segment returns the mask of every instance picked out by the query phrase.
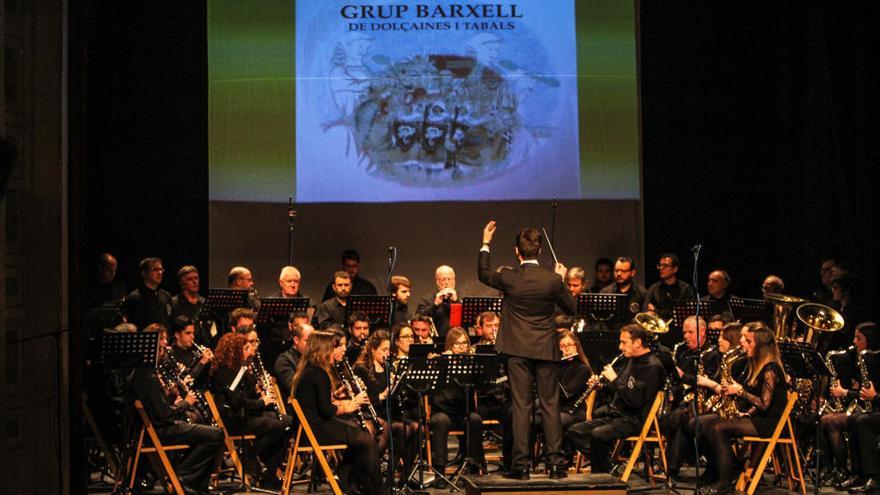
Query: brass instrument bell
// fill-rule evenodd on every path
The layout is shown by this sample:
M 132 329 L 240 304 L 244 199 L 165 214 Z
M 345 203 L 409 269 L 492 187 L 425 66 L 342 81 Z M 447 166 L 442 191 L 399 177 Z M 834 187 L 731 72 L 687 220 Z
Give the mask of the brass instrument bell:
M 798 297 L 774 293 L 765 294 L 765 299 L 773 304 L 773 324 L 774 334 L 776 341 L 788 341 L 793 340 L 794 330 L 796 321 L 792 319 L 793 310 L 798 306 L 809 301 Z
M 654 335 L 666 334 L 669 330 L 669 324 L 657 315 L 649 312 L 642 312 L 635 315 L 634 322 L 640 326 L 646 331 Z
M 816 346 L 819 334 L 835 332 L 841 330 L 844 326 L 845 322 L 842 316 L 839 312 L 828 306 L 816 303 L 809 303 L 799 306 L 796 312 L 797 318 L 807 327 L 804 336 L 804 342 Z

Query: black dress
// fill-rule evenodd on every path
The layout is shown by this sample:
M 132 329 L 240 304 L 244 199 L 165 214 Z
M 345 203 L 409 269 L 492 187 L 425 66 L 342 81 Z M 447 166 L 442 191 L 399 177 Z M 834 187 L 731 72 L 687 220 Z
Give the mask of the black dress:
M 331 378 L 324 369 L 310 365 L 306 365 L 295 388 L 294 396 L 298 401 L 319 443 L 324 444 L 345 444 L 349 446 L 344 452 L 342 461 L 338 473 L 343 491 L 349 493 L 351 484 L 358 484 L 363 494 L 379 493 L 380 487 L 379 460 L 377 444 L 369 434 L 361 429 L 337 418 L 337 406 L 331 402 Z

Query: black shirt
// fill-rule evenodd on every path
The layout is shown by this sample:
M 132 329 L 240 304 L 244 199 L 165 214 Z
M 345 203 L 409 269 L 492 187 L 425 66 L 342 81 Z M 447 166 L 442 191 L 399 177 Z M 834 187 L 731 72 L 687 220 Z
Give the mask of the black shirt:
M 575 356 L 575 357 L 561 362 L 560 369 L 560 410 L 566 411 L 578 400 L 585 390 L 589 379 L 593 374 L 590 367 Z M 586 402 L 581 402 L 582 408 Z
M 643 419 L 647 414 L 658 392 L 664 388 L 665 382 L 665 374 L 662 364 L 651 351 L 641 356 L 628 359 L 623 368 L 614 381 L 610 384 L 610 388 L 615 392 L 610 405 L 612 415 L 623 416 L 633 416 Z
M 301 358 L 301 354 L 296 348 L 291 348 L 279 355 L 274 364 L 273 369 L 277 378 L 278 385 L 285 396 L 289 396 L 291 388 L 292 381 L 295 375 L 296 369 Z
M 693 288 L 688 284 L 679 279 L 673 284 L 666 284 L 662 279 L 651 285 L 647 292 L 646 298 L 643 310 L 647 310 L 648 304 L 652 304 L 655 308 L 655 311 L 659 317 L 665 320 L 669 320 L 673 315 L 673 308 L 677 302 L 694 298 Z
M 172 322 L 178 315 L 184 315 L 190 318 L 195 324 L 195 332 L 196 340 L 202 345 L 210 345 L 212 338 L 210 334 L 211 327 L 214 322 L 210 320 L 201 321 L 201 315 L 205 302 L 205 298 L 198 294 L 195 303 L 191 303 L 183 294 L 178 294 L 171 298 L 171 316 Z
M 185 420 L 185 408 L 173 406 L 169 401 L 155 371 L 147 368 L 138 368 L 134 373 L 132 379 L 132 390 L 136 398 L 140 399 L 154 427 L 160 428 L 172 425 L 177 421 Z
M 629 295 L 627 307 L 629 308 L 631 316 L 633 316 L 642 310 L 647 296 L 647 290 L 633 281 L 626 292 L 622 291 L 616 282 L 601 290 L 600 293 L 607 294 L 613 294 L 617 293 Z
M 316 317 L 318 327 L 323 328 L 327 325 L 333 323 L 345 326 L 345 306 L 341 304 L 337 298 L 335 297 L 325 301 L 317 308 Z
M 124 304 L 125 313 L 129 322 L 133 324 L 140 330 L 153 323 L 160 323 L 166 327 L 166 329 L 170 328 L 171 302 L 171 297 L 169 293 L 161 288 L 151 289 L 142 284 L 139 287 L 130 293 Z
M 721 298 L 716 298 L 709 294 L 701 297 L 701 301 L 705 301 L 710 302 L 710 315 L 706 316 L 718 315 L 722 315 L 726 314 L 732 317 L 732 311 L 730 305 L 730 300 L 732 296 L 726 292 Z

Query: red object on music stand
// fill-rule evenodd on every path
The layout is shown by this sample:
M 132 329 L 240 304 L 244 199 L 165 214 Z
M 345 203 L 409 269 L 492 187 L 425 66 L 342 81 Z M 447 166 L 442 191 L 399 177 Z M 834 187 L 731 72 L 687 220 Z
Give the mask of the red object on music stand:
M 460 327 L 462 324 L 462 305 L 459 301 L 455 303 L 450 303 L 450 327 Z

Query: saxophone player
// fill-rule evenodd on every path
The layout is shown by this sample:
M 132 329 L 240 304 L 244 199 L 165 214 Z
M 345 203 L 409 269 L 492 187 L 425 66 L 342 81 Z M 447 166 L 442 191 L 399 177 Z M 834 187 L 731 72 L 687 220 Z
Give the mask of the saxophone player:
M 701 485 L 714 481 L 705 492 L 711 494 L 726 494 L 735 492 L 730 483 L 736 481 L 731 443 L 735 438 L 745 436 L 770 436 L 787 404 L 787 376 L 782 365 L 780 353 L 772 330 L 761 322 L 750 322 L 743 327 L 739 343 L 747 357 L 748 373 L 742 383 L 736 381 L 720 384 L 719 393 L 732 397 L 736 396 L 738 400 L 736 417 L 724 419 L 717 413 L 702 414 L 688 425 L 691 431 L 698 431 L 699 441 L 708 448 L 702 449 L 707 459 L 707 469 L 700 481 Z
M 698 385 L 698 375 L 713 375 L 718 371 L 719 355 L 714 344 L 706 340 L 707 323 L 701 318 L 690 316 L 683 323 L 683 342 L 677 345 L 674 357 L 677 373 L 680 383 L 677 388 L 675 405 L 661 419 L 661 428 L 667 439 L 667 456 L 670 476 L 675 477 L 689 451 L 688 447 L 692 444 L 692 437 L 686 433 L 687 425 L 693 415 L 694 400 L 698 401 L 697 407 L 702 407 L 698 400 L 709 392 Z
M 858 396 L 866 406 L 870 403 L 870 410 L 865 411 L 857 409 L 846 418 L 846 429 L 848 436 L 851 473 L 848 479 L 836 486 L 840 489 L 847 489 L 852 493 L 880 493 L 880 453 L 877 448 L 880 429 L 880 404 L 875 385 L 880 380 L 880 376 L 870 375 L 867 367 L 860 366 Z M 876 323 L 866 322 L 856 325 L 854 341 L 857 347 L 863 343 L 865 349 L 859 352 L 860 357 L 866 352 L 876 351 L 880 346 L 880 332 Z M 835 453 L 843 448 L 834 450 Z M 863 379 L 860 374 L 866 375 Z

